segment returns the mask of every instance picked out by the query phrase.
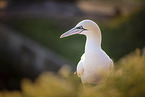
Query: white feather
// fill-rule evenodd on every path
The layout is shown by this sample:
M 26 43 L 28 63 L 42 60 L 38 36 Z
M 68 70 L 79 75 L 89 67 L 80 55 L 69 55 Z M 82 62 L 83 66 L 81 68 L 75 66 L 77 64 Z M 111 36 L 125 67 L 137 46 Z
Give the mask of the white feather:
M 81 76 L 82 83 L 88 83 L 97 84 L 101 82 L 108 77 L 108 76 L 110 72 L 113 68 L 113 62 L 107 54 L 102 50 L 101 45 L 101 39 L 102 41 L 101 32 L 99 26 L 94 22 L 91 20 L 84 20 L 79 23 L 72 29 L 68 31 L 60 36 L 61 38 L 66 37 L 70 35 L 77 34 L 82 34 L 86 36 L 87 38 L 85 48 L 85 52 L 82 56 L 80 61 L 79 62 L 77 66 L 77 74 L 80 78 Z

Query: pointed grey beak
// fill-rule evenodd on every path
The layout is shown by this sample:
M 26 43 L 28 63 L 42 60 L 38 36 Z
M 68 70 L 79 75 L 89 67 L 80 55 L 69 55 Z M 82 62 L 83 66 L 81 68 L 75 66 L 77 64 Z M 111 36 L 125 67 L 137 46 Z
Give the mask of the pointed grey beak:
M 72 29 L 64 33 L 59 37 L 62 38 L 72 35 L 81 33 L 83 30 L 83 29 L 72 28 Z

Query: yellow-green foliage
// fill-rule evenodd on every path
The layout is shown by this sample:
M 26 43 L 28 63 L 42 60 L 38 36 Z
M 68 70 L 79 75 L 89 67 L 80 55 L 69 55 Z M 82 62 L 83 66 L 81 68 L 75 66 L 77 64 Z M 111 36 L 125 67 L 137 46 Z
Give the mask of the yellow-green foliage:
M 14 92 L 4 91 L 0 92 L 0 97 L 145 97 L 145 56 L 144 58 L 141 54 L 141 52 L 138 48 L 136 51 L 128 55 L 121 59 L 116 64 L 114 68 L 114 71 L 111 72 L 110 76 L 106 81 L 94 88 L 88 88 L 83 86 L 80 81 L 76 76 L 71 74 L 71 73 L 67 67 L 62 68 L 59 72 L 58 74 L 50 73 L 51 72 L 46 72 L 42 74 L 33 82 L 32 81 L 28 79 L 23 79 L 21 87 L 22 87 L 22 91 L 21 92 L 15 91 Z

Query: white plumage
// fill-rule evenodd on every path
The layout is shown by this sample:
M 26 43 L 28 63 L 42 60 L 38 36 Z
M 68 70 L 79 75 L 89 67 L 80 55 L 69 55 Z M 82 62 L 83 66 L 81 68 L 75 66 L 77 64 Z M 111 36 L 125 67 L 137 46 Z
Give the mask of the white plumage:
M 110 70 L 112 70 L 113 66 L 113 62 L 107 54 L 102 50 L 101 45 L 101 33 L 100 29 L 96 23 L 91 20 L 84 20 L 80 22 L 75 26 L 75 27 L 63 34 L 62 34 L 60 38 L 66 37 L 75 34 L 81 34 L 86 35 L 87 38 L 85 46 L 85 52 L 82 56 L 80 61 L 79 62 L 77 66 L 77 75 L 82 78 L 81 79 L 83 84 L 91 83 L 92 84 L 97 84 L 103 81 L 103 79 L 107 78 L 109 74 Z

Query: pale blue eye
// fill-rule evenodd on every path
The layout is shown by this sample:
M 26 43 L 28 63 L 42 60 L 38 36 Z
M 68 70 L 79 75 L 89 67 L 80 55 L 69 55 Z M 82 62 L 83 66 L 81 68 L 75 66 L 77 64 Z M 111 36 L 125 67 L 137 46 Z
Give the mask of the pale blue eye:
M 80 29 L 83 29 L 83 26 L 80 26 Z
M 81 26 L 77 27 L 75 28 L 77 29 L 83 29 L 83 27 Z

